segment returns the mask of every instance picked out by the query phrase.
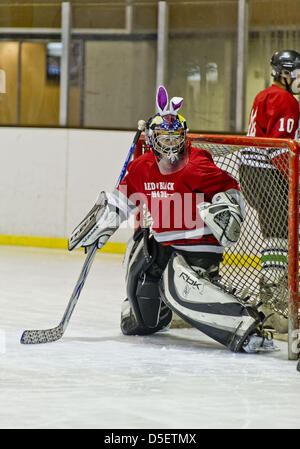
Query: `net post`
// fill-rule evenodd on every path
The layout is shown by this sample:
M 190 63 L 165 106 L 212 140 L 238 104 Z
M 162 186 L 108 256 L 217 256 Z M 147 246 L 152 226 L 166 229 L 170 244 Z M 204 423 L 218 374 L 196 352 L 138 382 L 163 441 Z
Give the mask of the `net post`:
M 289 360 L 296 360 L 298 357 L 297 344 L 299 325 L 299 144 L 295 141 L 291 140 L 289 146 L 290 159 L 289 174 L 289 203 L 288 238 L 288 282 L 289 288 L 288 307 L 289 311 L 288 326 L 288 356 Z

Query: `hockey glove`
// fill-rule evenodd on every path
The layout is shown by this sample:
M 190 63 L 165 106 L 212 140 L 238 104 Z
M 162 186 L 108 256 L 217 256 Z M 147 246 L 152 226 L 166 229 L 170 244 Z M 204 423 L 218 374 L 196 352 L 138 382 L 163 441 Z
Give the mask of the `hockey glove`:
M 203 202 L 198 207 L 200 216 L 204 222 L 210 229 L 213 234 L 222 246 L 227 247 L 233 246 L 239 239 L 241 228 L 241 224 L 243 221 L 242 213 L 239 205 L 235 199 L 229 193 L 221 192 L 214 195 L 212 199 L 212 203 Z

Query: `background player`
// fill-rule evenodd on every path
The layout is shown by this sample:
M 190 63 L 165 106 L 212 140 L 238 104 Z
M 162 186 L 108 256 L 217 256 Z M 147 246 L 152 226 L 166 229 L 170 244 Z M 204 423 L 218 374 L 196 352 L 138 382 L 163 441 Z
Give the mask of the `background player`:
M 254 148 L 243 150 L 242 163 L 240 174 L 240 184 L 244 196 L 251 206 L 255 208 L 258 213 L 260 226 L 265 242 L 265 246 L 262 250 L 261 265 L 261 299 L 278 303 L 278 309 L 283 308 L 280 304 L 286 294 L 287 263 L 288 201 L 288 155 L 286 150 L 260 150 Z M 285 50 L 274 53 L 270 62 L 272 70 L 271 74 L 274 80 L 272 85 L 258 93 L 254 100 L 250 115 L 248 131 L 248 136 L 297 139 L 299 120 L 299 103 L 295 97 L 300 91 L 300 54 L 293 50 Z M 274 316 L 270 323 L 281 332 L 287 332 L 287 321 Z M 269 217 L 274 216 L 275 209 L 277 214 L 276 219 L 271 221 Z M 252 192 L 255 187 L 255 196 Z
M 218 269 L 225 246 L 233 246 L 238 239 L 244 214 L 244 205 L 237 181 L 214 164 L 212 157 L 207 151 L 192 147 L 186 139 L 187 126 L 184 118 L 177 113 L 183 100 L 177 96 L 171 99 L 169 109 L 166 89 L 159 87 L 157 97 L 157 105 L 159 113 L 149 119 L 146 126 L 146 138 L 151 150 L 129 164 L 127 174 L 117 189 L 108 197 L 97 223 L 86 235 L 79 236 L 75 247 L 89 246 L 97 241 L 100 249 L 124 219 L 138 210 L 138 204 L 146 205 L 153 220 L 151 235 L 144 243 L 142 228 L 137 230 L 128 246 L 125 257 L 127 292 L 127 298 L 124 302 L 121 315 L 121 329 L 125 335 L 147 335 L 161 330 L 170 324 L 173 311 L 190 324 L 233 351 L 255 352 L 262 349 L 274 349 L 273 340 L 267 338 L 261 327 L 262 316 L 258 311 L 227 292 L 219 283 Z

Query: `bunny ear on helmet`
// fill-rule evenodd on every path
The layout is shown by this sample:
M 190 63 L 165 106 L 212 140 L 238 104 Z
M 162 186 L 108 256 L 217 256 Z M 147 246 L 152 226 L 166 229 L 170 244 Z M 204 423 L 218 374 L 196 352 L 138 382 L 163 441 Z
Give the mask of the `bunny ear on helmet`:
M 168 100 L 168 95 L 166 90 L 163 86 L 159 86 L 157 93 L 156 101 L 159 113 L 162 115 L 163 115 L 167 112 Z
M 170 102 L 170 114 L 177 114 L 182 105 L 183 101 L 183 98 L 179 97 L 173 97 Z

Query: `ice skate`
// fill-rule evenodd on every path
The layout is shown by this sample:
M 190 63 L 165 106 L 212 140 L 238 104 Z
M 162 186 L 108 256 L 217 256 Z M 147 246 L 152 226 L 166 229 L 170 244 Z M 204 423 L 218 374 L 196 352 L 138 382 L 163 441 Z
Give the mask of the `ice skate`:
M 245 341 L 242 347 L 243 351 L 248 353 L 269 352 L 279 351 L 279 348 L 275 346 L 272 332 L 262 329 L 258 328 L 256 332 L 250 335 Z

